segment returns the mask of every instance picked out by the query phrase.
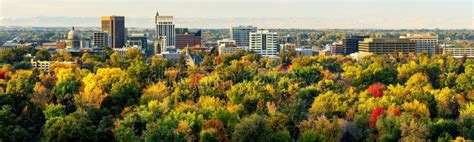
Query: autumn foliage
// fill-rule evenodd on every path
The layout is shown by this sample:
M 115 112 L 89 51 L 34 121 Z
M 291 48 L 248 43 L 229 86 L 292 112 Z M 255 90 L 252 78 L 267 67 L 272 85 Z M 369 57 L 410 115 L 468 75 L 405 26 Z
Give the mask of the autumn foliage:
M 373 85 L 369 86 L 368 91 L 370 93 L 375 97 L 378 98 L 383 96 L 384 86 L 383 84 L 379 83 L 374 83 L 376 84 L 371 84 Z
M 370 119 L 369 122 L 369 127 L 371 128 L 375 128 L 377 121 L 379 116 L 383 115 L 385 110 L 383 109 L 385 108 L 378 107 L 374 109 L 371 114 L 369 118 Z
M 387 110 L 389 114 L 396 116 L 400 116 L 401 114 L 400 108 L 398 107 L 392 107 Z
M 122 57 L 114 52 L 110 57 L 99 55 L 83 55 L 82 59 L 87 58 L 88 67 L 66 64 L 52 64 L 49 73 L 38 69 L 6 65 L 0 68 L 0 77 L 5 77 L 5 71 L 7 80 L 0 79 L 0 141 L 167 141 L 295 141 L 447 141 L 461 137 L 471 141 L 474 137 L 474 61 L 457 59 L 444 55 L 373 55 L 358 61 L 346 56 L 332 56 L 292 57 L 287 61 L 259 56 L 256 52 L 242 51 L 225 55 L 201 54 L 208 62 L 197 67 L 165 60 L 155 56 L 149 65 L 137 51 Z
M 5 71 L 1 70 L 0 71 L 0 79 L 5 79 L 5 73 L 6 75 Z

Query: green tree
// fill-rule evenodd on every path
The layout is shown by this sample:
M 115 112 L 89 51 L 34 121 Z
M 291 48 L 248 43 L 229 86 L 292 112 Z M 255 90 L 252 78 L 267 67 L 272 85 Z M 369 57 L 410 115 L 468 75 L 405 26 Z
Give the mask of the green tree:
M 230 89 L 226 94 L 228 98 L 230 103 L 238 105 L 239 104 L 243 105 L 245 111 L 249 114 L 257 110 L 262 108 L 257 105 L 264 103 L 263 104 L 270 99 L 270 97 L 267 91 L 264 87 L 262 83 L 255 81 L 251 81 L 253 82 L 245 82 L 237 84 Z
M 35 58 L 36 60 L 45 61 L 49 61 L 51 60 L 51 56 L 49 52 L 46 50 L 41 50 L 37 52 L 36 51 Z
M 307 131 L 303 132 L 298 140 L 298 142 L 326 142 L 327 140 L 324 136 L 314 131 Z
M 401 136 L 400 123 L 398 119 L 394 116 L 390 115 L 383 115 L 379 117 L 376 125 L 378 132 L 379 130 L 379 135 L 378 140 L 381 141 L 397 141 L 399 140 Z
M 106 97 L 104 101 L 102 103 L 101 108 L 107 108 L 110 112 L 110 113 L 115 115 L 120 113 L 124 107 L 133 105 L 138 103 L 138 100 L 140 96 L 140 93 L 141 89 L 137 81 L 133 79 L 127 78 L 123 78 L 119 80 L 119 81 L 112 84 L 110 92 L 110 96 Z
M 240 123 L 236 124 L 234 132 L 232 134 L 232 140 L 235 141 L 254 141 L 259 142 L 270 141 L 271 139 L 271 135 L 272 131 L 270 127 L 266 121 L 266 117 L 261 115 L 255 114 L 251 115 L 251 116 L 241 119 Z
M 291 69 L 291 73 L 292 73 L 299 78 L 303 80 L 308 85 L 315 83 L 317 83 L 320 79 L 321 78 L 320 71 L 323 68 L 320 66 L 306 66 L 300 67 L 296 66 Z
M 94 128 L 90 126 L 92 123 L 89 119 L 79 112 L 75 112 L 68 115 L 64 117 L 54 117 L 47 120 L 44 126 L 43 130 L 44 140 L 49 141 L 95 141 L 98 139 L 95 135 Z

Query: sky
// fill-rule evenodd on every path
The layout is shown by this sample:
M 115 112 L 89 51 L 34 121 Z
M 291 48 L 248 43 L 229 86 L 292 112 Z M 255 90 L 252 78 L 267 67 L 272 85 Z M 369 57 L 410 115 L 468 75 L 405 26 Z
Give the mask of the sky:
M 119 15 L 127 17 L 127 26 L 138 27 L 145 27 L 152 26 L 154 16 L 157 10 L 161 15 L 170 15 L 175 17 L 177 26 L 197 28 L 222 27 L 231 26 L 235 24 L 249 24 L 272 28 L 409 28 L 442 28 L 459 29 L 463 28 L 474 29 L 474 6 L 472 0 L 0 0 L 0 25 L 39 26 L 68 26 L 72 24 L 83 26 L 99 26 L 99 22 L 95 22 L 83 19 L 98 19 L 103 15 Z

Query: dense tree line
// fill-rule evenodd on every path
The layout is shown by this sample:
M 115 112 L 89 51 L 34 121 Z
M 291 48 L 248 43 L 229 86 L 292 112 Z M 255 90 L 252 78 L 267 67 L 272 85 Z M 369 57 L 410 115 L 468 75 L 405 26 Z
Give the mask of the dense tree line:
M 418 141 L 423 140 L 442 141 L 474 139 L 474 61 L 464 59 L 455 59 L 447 55 L 428 56 L 424 54 L 369 56 L 358 62 L 345 56 L 325 57 L 296 57 L 292 54 L 282 53 L 280 59 L 262 57 L 255 53 L 243 51 L 223 56 L 206 55 L 201 67 L 187 66 L 182 59 L 175 63 L 155 57 L 146 62 L 139 52 L 130 50 L 123 58 L 114 53 L 107 57 L 96 55 L 85 54 L 81 57 L 71 57 L 67 54 L 50 56 L 37 52 L 43 58 L 62 60 L 74 60 L 80 58 L 83 63 L 82 67 L 58 63 L 51 65 L 51 71 L 47 73 L 36 69 L 25 69 L 12 66 L 18 59 L 3 61 L 3 67 L 0 72 L 0 141 L 401 141 Z
M 305 46 L 314 46 L 321 47 L 339 40 L 344 37 L 348 37 L 352 35 L 367 35 L 373 37 L 393 38 L 397 38 L 408 33 L 433 33 L 439 35 L 439 39 L 442 41 L 447 39 L 452 40 L 465 40 L 470 41 L 474 40 L 474 34 L 473 30 L 465 29 L 454 30 L 444 29 L 408 29 L 392 30 L 384 29 L 386 30 L 378 29 L 270 29 L 273 31 L 279 33 L 280 36 L 290 35 L 290 37 L 296 37 L 298 45 Z M 0 29 L 0 43 L 5 42 L 14 38 L 18 37 L 25 40 L 24 42 L 36 42 L 40 44 L 47 42 L 51 42 L 65 39 L 70 27 L 43 28 L 39 27 L 35 28 L 28 28 L 16 27 L 18 28 L 4 29 Z M 225 38 L 230 38 L 229 29 L 202 29 L 203 44 L 209 42 L 215 42 L 218 40 Z M 153 39 L 155 29 L 141 29 L 129 28 L 129 33 L 145 33 L 149 39 Z M 100 30 L 99 29 L 82 27 L 79 31 L 83 37 L 92 37 L 93 33 Z

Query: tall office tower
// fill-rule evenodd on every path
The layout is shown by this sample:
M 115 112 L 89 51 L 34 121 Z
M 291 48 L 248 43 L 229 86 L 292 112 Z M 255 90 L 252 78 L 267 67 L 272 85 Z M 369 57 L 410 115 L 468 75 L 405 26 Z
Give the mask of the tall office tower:
M 407 39 L 392 39 L 380 38 L 376 39 L 372 38 L 365 38 L 364 41 L 359 42 L 359 52 L 367 52 L 375 54 L 388 54 L 401 53 L 399 52 L 406 54 L 411 53 L 415 53 L 416 51 L 416 43 Z
M 201 45 L 201 32 L 200 30 L 198 31 L 193 33 L 189 32 L 189 31 L 182 34 L 177 34 L 176 37 L 176 48 L 179 49 L 184 49 L 184 48 L 189 46 L 190 47 L 200 47 Z
M 109 33 L 109 35 L 112 49 L 113 48 L 121 48 L 125 46 L 126 38 L 125 19 L 123 16 L 103 16 L 101 17 L 102 27 L 101 29 L 103 33 L 104 32 Z
M 175 36 L 176 34 L 173 16 L 160 16 L 158 12 L 157 12 L 155 17 L 156 31 L 157 34 L 156 37 L 160 37 L 165 36 L 167 41 L 167 45 L 165 46 L 173 46 L 174 48 L 176 41 Z
M 369 38 L 369 36 L 352 36 L 348 38 L 344 38 L 342 39 L 343 51 L 343 55 L 348 55 L 352 53 L 358 52 L 359 50 L 359 42 L 364 40 L 365 38 Z
M 241 46 L 246 47 L 250 46 L 249 41 L 249 33 L 258 31 L 257 30 L 257 27 L 249 26 L 236 26 L 238 27 L 233 27 L 230 29 L 230 33 L 231 39 L 236 41 L 237 46 Z
M 408 39 L 411 41 L 417 42 L 416 43 L 416 52 L 419 53 L 427 53 L 430 55 L 434 55 L 439 53 L 436 53 L 438 46 L 438 35 L 434 34 L 430 34 L 428 33 L 426 34 L 408 34 L 405 36 L 400 36 L 400 38 L 404 39 Z
M 270 56 L 277 55 L 277 47 L 278 37 L 276 32 L 270 32 L 267 30 L 259 30 L 255 32 L 251 32 L 249 35 L 249 50 L 251 50 L 255 51 L 261 55 L 264 56 Z
M 110 47 L 109 37 L 108 33 L 104 32 L 95 32 L 97 33 L 93 33 L 93 43 L 95 47 L 105 48 Z

